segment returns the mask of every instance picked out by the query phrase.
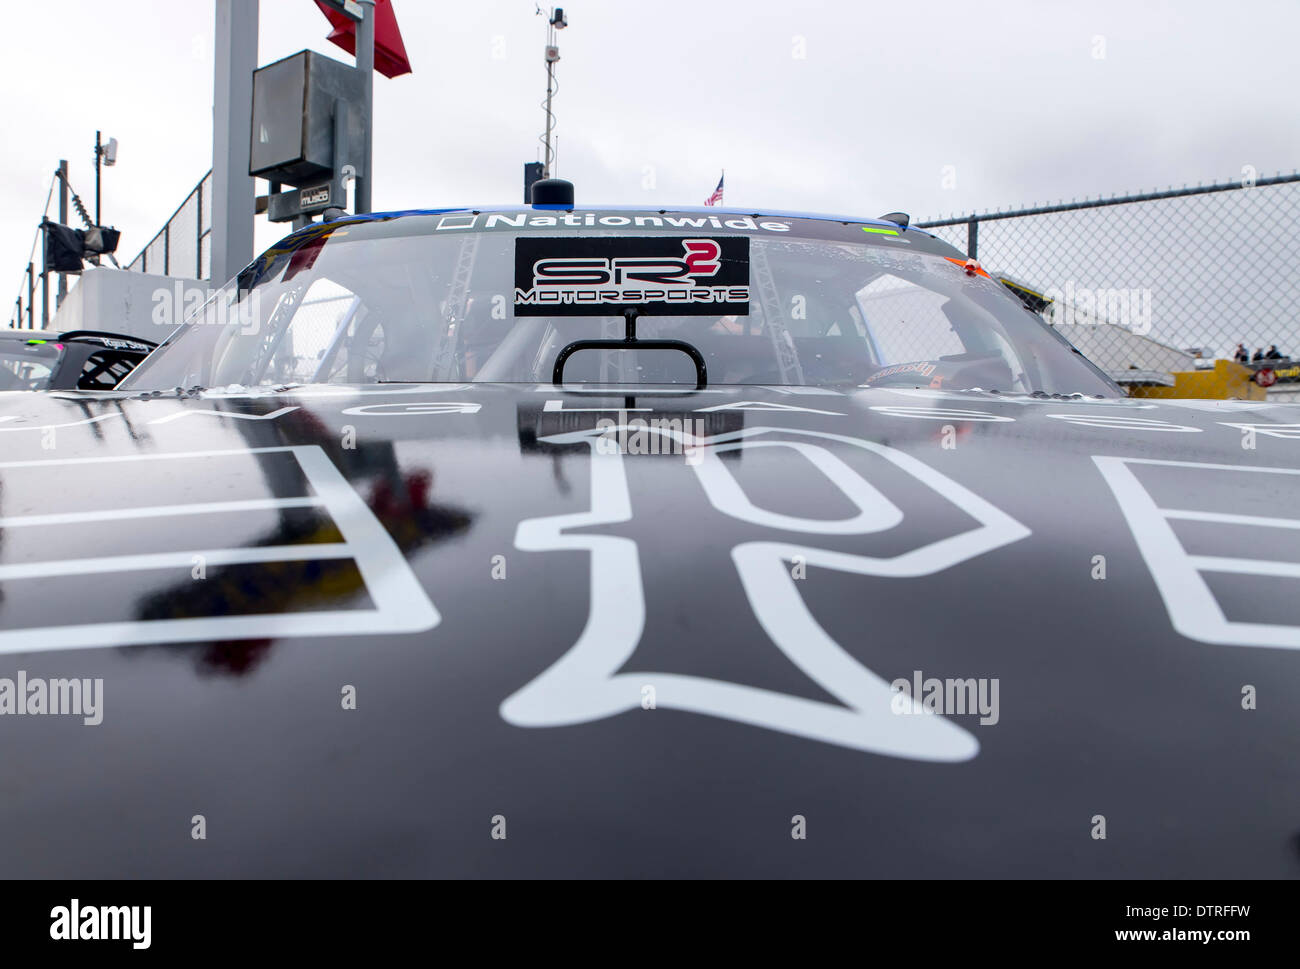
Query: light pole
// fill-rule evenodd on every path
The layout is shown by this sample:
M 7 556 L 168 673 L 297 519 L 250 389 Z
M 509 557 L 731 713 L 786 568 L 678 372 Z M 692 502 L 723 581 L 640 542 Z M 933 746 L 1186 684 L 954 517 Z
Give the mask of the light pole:
M 542 178 L 548 179 L 552 177 L 552 167 L 554 160 L 553 139 L 554 117 L 552 106 L 555 91 L 554 78 L 555 65 L 560 58 L 556 38 L 556 31 L 567 27 L 567 19 L 562 8 L 552 8 L 549 16 L 547 42 L 545 50 L 545 58 L 547 73 L 547 91 L 545 105 L 546 127 L 543 139 L 545 153 L 543 165 Z M 538 8 L 537 13 L 543 12 Z
M 111 167 L 115 165 L 118 144 L 116 138 L 110 138 L 107 143 L 101 143 L 101 132 L 97 130 L 95 146 L 95 222 L 96 226 L 102 225 L 100 200 L 101 194 L 101 162 L 104 167 Z
M 60 185 L 59 212 L 59 223 L 66 226 L 68 222 L 68 161 L 61 158 L 57 174 Z M 58 275 L 58 283 L 56 297 L 56 312 L 61 305 L 67 294 L 67 284 L 66 275 L 60 271 Z

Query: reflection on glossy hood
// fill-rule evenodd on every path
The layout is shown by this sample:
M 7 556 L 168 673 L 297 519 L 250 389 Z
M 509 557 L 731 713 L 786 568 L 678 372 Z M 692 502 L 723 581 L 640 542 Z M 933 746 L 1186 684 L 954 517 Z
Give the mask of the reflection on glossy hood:
M 1300 685 L 1299 410 L 1260 402 L 1154 401 L 878 389 L 847 392 L 790 387 L 561 389 L 545 385 L 448 384 L 289 388 L 277 393 L 13 395 L 0 400 L 0 750 L 10 778 L 0 802 L 2 870 L 19 875 L 892 875 L 905 868 L 926 875 L 1294 876 L 1296 819 L 1279 808 L 1300 796 L 1300 775 L 1289 752 L 1300 712 L 1276 697 Z M 101 723 L 53 712 L 57 681 L 102 681 Z M 1145 835 L 1102 863 L 1085 852 L 1094 813 Z M 194 851 L 182 834 L 196 813 L 221 830 L 221 851 Z M 817 831 L 793 854 L 786 849 L 794 813 Z M 495 850 L 488 821 L 506 817 L 512 851 Z

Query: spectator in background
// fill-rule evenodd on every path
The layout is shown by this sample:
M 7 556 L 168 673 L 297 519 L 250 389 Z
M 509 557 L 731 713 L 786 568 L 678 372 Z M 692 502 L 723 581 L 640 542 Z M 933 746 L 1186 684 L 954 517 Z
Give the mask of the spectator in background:
M 1257 362 L 1264 359 L 1264 352 L 1262 346 L 1261 348 L 1257 348 L 1252 358 L 1252 362 Z
M 1244 363 L 1249 362 L 1249 353 L 1244 346 L 1244 343 L 1238 342 L 1233 359 L 1238 362 Z
M 1268 352 L 1265 356 L 1265 359 L 1274 360 L 1284 359 L 1284 355 L 1279 351 L 1276 345 L 1271 345 Z

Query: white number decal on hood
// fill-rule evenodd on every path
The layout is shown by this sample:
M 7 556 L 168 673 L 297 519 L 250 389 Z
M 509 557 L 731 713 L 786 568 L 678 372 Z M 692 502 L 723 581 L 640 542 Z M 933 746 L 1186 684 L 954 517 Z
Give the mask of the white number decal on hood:
M 897 716 L 890 707 L 899 700 L 888 682 L 860 664 L 819 625 L 805 603 L 787 564 L 798 556 L 810 566 L 875 577 L 904 578 L 930 575 L 1030 535 L 1027 528 L 960 485 L 912 457 L 887 446 L 841 434 L 755 426 L 698 440 L 671 428 L 653 431 L 702 451 L 702 460 L 690 463 L 710 502 L 722 513 L 760 527 L 823 535 L 848 535 L 887 531 L 903 519 L 899 509 L 825 445 L 832 442 L 878 455 L 976 520 L 977 527 L 892 557 L 872 557 L 776 541 L 746 541 L 733 547 L 730 554 L 748 602 L 762 628 L 792 663 L 842 705 L 700 676 L 618 672 L 636 651 L 645 626 L 646 608 L 637 543 L 630 538 L 596 534 L 568 534 L 569 530 L 630 521 L 633 511 L 622 454 L 596 447 L 603 430 L 583 430 L 542 438 L 551 444 L 586 443 L 591 449 L 591 510 L 524 521 L 517 528 L 516 547 L 529 551 L 580 550 L 590 552 L 590 615 L 578 640 L 557 662 L 502 703 L 500 713 L 507 722 L 520 727 L 560 726 L 587 722 L 638 708 L 648 677 L 654 681 L 658 706 L 711 715 L 859 750 L 926 761 L 961 761 L 975 756 L 980 746 L 972 733 L 940 715 Z M 756 507 L 718 457 L 722 451 L 790 447 L 807 459 L 857 506 L 857 515 L 839 521 L 779 515 Z

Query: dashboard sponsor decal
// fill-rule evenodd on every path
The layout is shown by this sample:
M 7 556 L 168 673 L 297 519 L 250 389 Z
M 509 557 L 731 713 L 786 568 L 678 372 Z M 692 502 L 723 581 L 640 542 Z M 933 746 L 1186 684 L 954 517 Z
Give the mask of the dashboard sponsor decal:
M 344 408 L 341 413 L 348 416 L 412 416 L 436 414 L 477 414 L 483 406 L 477 402 L 433 401 L 415 401 L 412 402 L 380 403 Z
M 647 604 L 638 543 L 631 538 L 593 532 L 591 527 L 629 522 L 636 515 L 622 454 L 598 446 L 600 430 L 586 429 L 542 438 L 554 445 L 586 445 L 590 448 L 591 506 L 588 511 L 523 520 L 514 542 L 521 550 L 541 552 L 579 550 L 589 553 L 590 613 L 578 640 L 558 661 L 503 702 L 499 713 L 508 722 L 519 727 L 554 727 L 594 721 L 641 707 L 643 684 L 654 682 L 658 706 L 708 715 L 866 752 L 927 761 L 954 762 L 975 757 L 980 746 L 972 733 L 941 715 L 896 716 L 900 699 L 887 680 L 863 666 L 820 625 L 804 601 L 790 562 L 890 581 L 932 575 L 1029 536 L 1029 529 L 948 477 L 901 451 L 868 440 L 826 432 L 755 426 L 688 441 L 679 431 L 658 431 L 696 448 L 701 458 L 679 472 L 694 475 L 715 512 L 754 527 L 754 540 L 737 543 L 728 555 L 758 625 L 796 668 L 840 703 L 830 703 L 718 679 L 669 673 L 620 672 L 634 657 L 647 623 Z M 854 448 L 866 462 L 885 462 L 938 500 L 949 502 L 976 522 L 972 528 L 895 555 L 874 557 L 766 537 L 765 529 L 824 538 L 889 532 L 904 521 L 901 509 L 835 452 Z M 754 503 L 722 457 L 726 453 L 781 448 L 799 455 L 843 494 L 857 510 L 850 518 L 812 519 L 765 510 Z
M 1113 414 L 1076 413 L 1072 414 L 1045 414 L 1046 418 L 1063 421 L 1073 425 L 1115 430 L 1184 433 L 1200 433 L 1202 428 L 1168 422 L 1156 419 Z
M 789 412 L 811 413 L 829 416 L 846 416 L 841 412 L 835 412 L 796 405 L 765 401 L 737 401 L 710 406 L 695 408 L 695 412 L 748 411 L 772 413 Z
M 1119 407 L 1125 409 L 1155 409 L 1157 404 L 1141 402 L 1132 398 L 1107 398 L 1078 395 L 1044 395 L 1002 394 L 994 396 L 977 396 L 978 391 L 945 390 L 928 388 L 884 387 L 870 389 L 880 392 L 925 399 L 948 400 L 970 404 L 975 403 L 1029 407 L 1036 405 L 1069 406 L 1082 405 Z M 1173 402 L 1164 400 L 1165 405 Z
M 994 414 L 990 412 L 958 408 L 927 407 L 898 405 L 876 405 L 869 407 L 872 411 L 896 417 L 950 421 L 1001 422 L 1014 422 L 1015 418 Z
M 469 385 L 462 383 L 424 383 L 399 386 L 384 384 L 358 385 L 339 385 L 321 384 L 309 385 L 291 384 L 286 386 L 247 388 L 216 388 L 202 391 L 198 396 L 202 399 L 257 399 L 269 397 L 304 399 L 342 399 L 361 396 L 380 396 L 460 392 L 469 389 Z
M 937 364 L 930 361 L 919 361 L 888 366 L 871 375 L 873 380 L 897 374 L 910 373 L 915 373 L 923 377 L 931 376 L 937 368 Z

